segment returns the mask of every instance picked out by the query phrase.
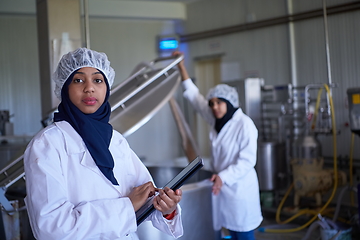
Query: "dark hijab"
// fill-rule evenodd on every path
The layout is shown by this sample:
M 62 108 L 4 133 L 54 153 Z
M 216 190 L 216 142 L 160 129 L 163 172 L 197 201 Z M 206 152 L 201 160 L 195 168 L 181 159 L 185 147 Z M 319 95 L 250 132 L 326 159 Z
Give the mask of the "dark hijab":
M 110 152 L 109 147 L 112 136 L 113 129 L 109 122 L 111 111 L 110 105 L 108 101 L 110 92 L 108 81 L 104 74 L 103 74 L 107 87 L 107 91 L 104 103 L 100 107 L 97 111 L 91 114 L 86 114 L 79 110 L 70 100 L 69 95 L 68 87 L 72 81 L 73 77 L 77 71 L 74 71 L 66 81 L 61 90 L 61 98 L 62 100 L 58 107 L 58 112 L 54 114 L 54 122 L 63 121 L 67 121 L 76 131 L 80 135 L 99 169 L 114 185 L 119 185 L 113 174 L 114 161 Z
M 215 130 L 216 130 L 218 134 L 220 131 L 227 122 L 231 119 L 233 115 L 236 111 L 239 108 L 234 108 L 234 106 L 227 100 L 223 98 L 217 98 L 221 101 L 225 102 L 227 106 L 227 111 L 225 115 L 220 119 L 216 119 L 215 126 Z

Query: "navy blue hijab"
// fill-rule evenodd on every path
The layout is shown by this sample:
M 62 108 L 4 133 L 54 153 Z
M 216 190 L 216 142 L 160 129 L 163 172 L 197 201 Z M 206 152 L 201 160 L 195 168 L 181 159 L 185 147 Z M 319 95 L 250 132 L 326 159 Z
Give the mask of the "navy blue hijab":
M 109 122 L 111 112 L 111 108 L 108 100 L 110 93 L 108 81 L 104 74 L 100 71 L 104 77 L 107 87 L 107 91 L 104 103 L 100 107 L 97 111 L 91 114 L 86 114 L 79 110 L 70 100 L 69 95 L 68 87 L 77 71 L 76 69 L 69 77 L 64 84 L 61 91 L 61 96 L 62 100 L 58 107 L 58 112 L 54 114 L 54 122 L 63 121 L 67 121 L 76 131 L 80 135 L 99 169 L 114 185 L 119 185 L 113 173 L 114 161 L 110 152 L 109 147 L 112 136 L 113 129 Z
M 234 108 L 234 106 L 227 100 L 223 98 L 217 98 L 220 100 L 226 103 L 227 107 L 227 111 L 225 115 L 220 119 L 216 119 L 215 126 L 215 130 L 219 133 L 223 126 L 231 119 L 233 115 L 236 111 L 239 108 Z M 209 102 L 210 104 L 210 101 Z

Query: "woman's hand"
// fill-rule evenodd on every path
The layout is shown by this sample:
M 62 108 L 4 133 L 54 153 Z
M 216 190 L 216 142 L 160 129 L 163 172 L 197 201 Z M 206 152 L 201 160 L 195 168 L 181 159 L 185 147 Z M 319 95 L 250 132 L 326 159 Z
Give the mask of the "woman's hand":
M 147 199 L 155 194 L 155 188 L 152 182 L 150 180 L 149 182 L 134 188 L 133 189 L 128 196 L 130 200 L 131 201 L 135 211 L 137 211 L 143 205 L 144 205 Z
M 220 192 L 221 188 L 223 184 L 222 180 L 221 179 L 217 174 L 213 174 L 210 180 L 213 182 L 212 191 L 214 195 L 218 195 Z
M 176 189 L 178 190 L 174 191 L 167 187 L 163 188 L 165 189 L 158 189 L 156 190 L 160 193 L 154 198 L 153 204 L 155 208 L 156 209 L 162 212 L 163 215 L 171 214 L 176 208 L 182 197 L 182 190 L 180 189 Z
M 182 59 L 177 65 L 179 69 L 182 81 L 187 80 L 189 77 L 189 75 L 186 68 L 184 63 L 184 59 Z M 179 51 L 174 51 L 173 53 L 172 51 L 172 56 L 179 57 L 177 56 L 183 55 L 183 53 Z

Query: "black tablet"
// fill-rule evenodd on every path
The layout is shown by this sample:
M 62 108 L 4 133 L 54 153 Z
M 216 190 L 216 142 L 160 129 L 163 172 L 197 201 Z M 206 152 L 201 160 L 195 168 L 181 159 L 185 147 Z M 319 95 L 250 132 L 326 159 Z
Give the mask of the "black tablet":
M 199 157 L 198 157 L 192 161 L 178 174 L 162 188 L 168 187 L 173 190 L 179 189 L 191 176 L 204 166 L 203 160 Z M 155 209 L 152 203 L 153 203 L 153 198 L 156 196 L 153 196 L 149 198 L 148 199 L 144 205 L 137 211 L 136 210 L 136 215 L 137 225 L 140 225 Z

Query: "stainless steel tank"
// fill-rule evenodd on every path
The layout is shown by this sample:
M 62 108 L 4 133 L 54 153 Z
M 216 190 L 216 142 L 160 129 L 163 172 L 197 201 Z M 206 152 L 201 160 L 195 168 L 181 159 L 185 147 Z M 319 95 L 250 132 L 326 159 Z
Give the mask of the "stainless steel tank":
M 197 240 L 202 239 L 211 240 L 215 240 L 215 233 L 213 229 L 211 193 L 211 182 L 204 180 L 211 177 L 211 173 L 204 170 L 200 170 L 181 188 L 183 193 L 180 205 L 182 209 L 182 220 L 184 231 L 184 235 L 177 239 L 184 240 Z M 160 187 L 164 186 L 167 182 L 179 173 L 183 168 L 177 167 L 148 167 L 156 185 Z M 151 222 L 144 222 L 139 225 L 137 232 L 140 240 L 173 240 L 174 238 L 158 230 L 152 226 Z
M 322 156 L 322 151 L 320 143 L 315 137 L 314 135 L 306 135 L 300 137 L 293 142 L 293 146 L 292 158 L 299 159 L 311 159 L 318 158 Z
M 285 178 L 287 175 L 287 166 L 285 148 L 285 144 L 270 141 L 268 142 L 258 142 L 258 154 L 257 163 L 255 167 L 258 176 L 259 182 L 260 191 L 270 191 L 284 187 L 286 183 Z

